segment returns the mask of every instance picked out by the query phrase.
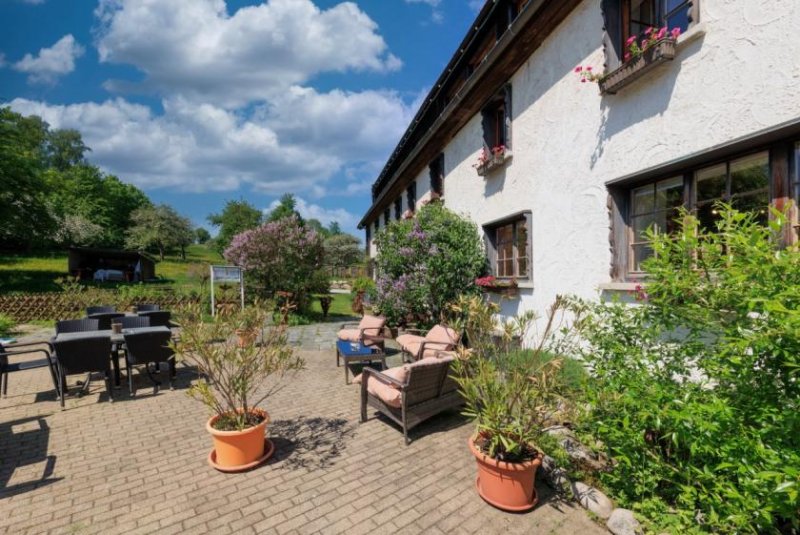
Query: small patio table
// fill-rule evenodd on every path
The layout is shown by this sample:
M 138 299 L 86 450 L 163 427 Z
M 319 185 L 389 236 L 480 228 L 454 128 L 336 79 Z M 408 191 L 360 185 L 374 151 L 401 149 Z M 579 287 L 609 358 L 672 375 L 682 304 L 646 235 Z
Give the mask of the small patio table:
M 105 335 L 109 336 L 110 340 L 113 344 L 124 345 L 124 334 L 129 333 L 154 332 L 171 332 L 170 328 L 163 326 L 157 326 L 155 327 L 143 327 L 139 328 L 123 329 L 121 333 L 115 333 L 111 330 L 87 331 L 83 332 L 63 333 L 57 334 L 53 341 L 72 340 L 90 337 L 96 337 L 99 335 Z M 115 386 L 120 386 L 120 371 L 118 358 L 111 358 L 115 376 Z
M 382 369 L 386 369 L 385 353 L 377 344 L 369 346 L 364 345 L 362 342 L 354 342 L 343 340 L 338 340 L 336 346 L 337 368 L 340 364 L 340 360 L 344 362 L 345 376 L 345 383 L 350 385 L 349 376 L 349 363 L 365 363 L 367 364 L 380 361 L 382 365 Z

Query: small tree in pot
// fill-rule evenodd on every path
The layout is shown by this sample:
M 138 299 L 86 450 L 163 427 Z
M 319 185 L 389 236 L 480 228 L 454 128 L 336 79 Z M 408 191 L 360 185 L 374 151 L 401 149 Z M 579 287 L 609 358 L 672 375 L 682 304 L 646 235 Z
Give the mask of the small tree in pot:
M 286 326 L 282 324 L 265 330 L 261 343 L 240 345 L 230 334 L 246 320 L 265 325 L 269 314 L 266 306 L 216 317 L 204 323 L 199 305 L 193 305 L 178 313 L 178 322 L 181 328 L 180 339 L 172 343 L 177 354 L 195 366 L 202 379 L 193 384 L 188 392 L 190 396 L 203 402 L 214 414 L 206 424 L 214 442 L 214 449 L 209 456 L 209 461 L 216 469 L 231 471 L 247 469 L 266 459 L 271 453 L 272 445 L 265 453 L 265 430 L 270 418 L 268 412 L 258 407 L 279 389 L 283 378 L 303 368 L 304 361 L 295 354 L 286 337 Z
M 557 331 L 555 324 L 563 309 L 560 299 L 552 306 L 542 332 L 538 333 L 536 346 L 522 351 L 515 349 L 519 340 L 526 340 L 528 331 L 536 317 L 530 312 L 503 324 L 494 321 L 497 306 L 474 297 L 460 300 L 453 308 L 470 344 L 470 349 L 460 348 L 455 367 L 465 404 L 464 414 L 473 419 L 476 425 L 476 432 L 468 441 L 469 448 L 476 460 L 478 469 L 477 490 L 484 500 L 501 509 L 511 511 L 524 511 L 536 506 L 535 474 L 542 461 L 541 443 L 548 440 L 543 430 L 553 422 L 553 414 L 565 404 L 561 392 L 561 367 L 564 359 L 553 356 L 553 333 Z

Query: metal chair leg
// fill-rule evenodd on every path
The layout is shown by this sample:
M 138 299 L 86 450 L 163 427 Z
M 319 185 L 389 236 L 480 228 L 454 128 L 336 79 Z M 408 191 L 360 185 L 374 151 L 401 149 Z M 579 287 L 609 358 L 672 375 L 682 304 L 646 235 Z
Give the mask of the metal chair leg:
M 107 393 L 109 397 L 109 402 L 114 402 L 113 393 L 112 379 L 112 375 L 111 371 L 107 369 L 104 373 L 105 384 Z
M 6 373 L 0 373 L 0 385 L 2 388 L 2 393 L 3 397 L 7 397 L 7 389 L 9 376 L 8 372 L 4 372 Z
M 135 388 L 134 390 L 132 371 L 132 367 L 129 362 L 128 363 L 126 359 L 126 372 L 128 379 L 129 393 L 131 397 L 134 397 L 136 393 Z

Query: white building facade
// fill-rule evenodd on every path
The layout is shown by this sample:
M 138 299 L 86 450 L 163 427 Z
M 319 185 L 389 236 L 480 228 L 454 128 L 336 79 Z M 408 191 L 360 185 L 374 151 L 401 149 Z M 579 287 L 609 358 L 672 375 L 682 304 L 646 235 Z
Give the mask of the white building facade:
M 795 224 L 800 152 L 800 4 L 797 0 L 497 0 L 487 2 L 373 187 L 373 204 L 362 220 L 370 255 L 376 254 L 372 237 L 390 221 L 437 195 L 448 208 L 473 220 L 484 233 L 491 270 L 496 277 L 514 279 L 521 289 L 516 299 L 500 299 L 505 315 L 531 308 L 542 313 L 558 293 L 590 297 L 631 289 L 645 276 L 638 265 L 650 252 L 641 231 L 653 225 L 662 233 L 671 230 L 671 215 L 679 205 L 695 211 L 710 226 L 714 220 L 713 201 L 722 200 L 768 215 L 768 206 L 791 210 Z M 649 26 L 681 29 L 677 42 L 652 46 L 641 57 L 625 62 L 625 42 Z M 499 155 L 495 168 L 479 173 L 475 166 L 482 152 L 496 148 Z M 574 71 L 579 65 L 600 73 L 617 73 L 599 86 Z M 797 240 L 793 232 L 783 239 Z

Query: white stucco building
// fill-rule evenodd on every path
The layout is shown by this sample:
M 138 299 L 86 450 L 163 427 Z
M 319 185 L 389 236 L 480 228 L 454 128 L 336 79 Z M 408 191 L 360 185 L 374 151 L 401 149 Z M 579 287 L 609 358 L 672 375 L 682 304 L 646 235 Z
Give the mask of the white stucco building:
M 501 301 L 505 314 L 532 308 L 542 312 L 559 292 L 589 297 L 631 289 L 642 276 L 638 264 L 649 252 L 639 231 L 654 223 L 660 231 L 670 231 L 670 211 L 679 205 L 694 209 L 706 223 L 713 221 L 712 201 L 722 198 L 742 207 L 766 210 L 768 203 L 781 209 L 797 198 L 800 151 L 800 3 L 796 0 L 488 0 L 373 186 L 373 203 L 359 225 L 366 230 L 368 249 L 375 256 L 374 233 L 408 209 L 418 208 L 437 189 L 447 207 L 472 219 L 485 233 L 489 259 L 495 277 L 514 277 L 520 286 L 519 299 Z M 652 47 L 639 58 L 624 62 L 625 41 L 650 26 L 682 29 L 669 61 L 670 45 Z M 582 83 L 574 70 L 577 65 L 592 66 L 594 72 L 622 71 L 604 83 L 614 83 L 613 94 L 590 82 Z M 481 176 L 474 166 L 482 148 L 506 147 L 500 164 Z

